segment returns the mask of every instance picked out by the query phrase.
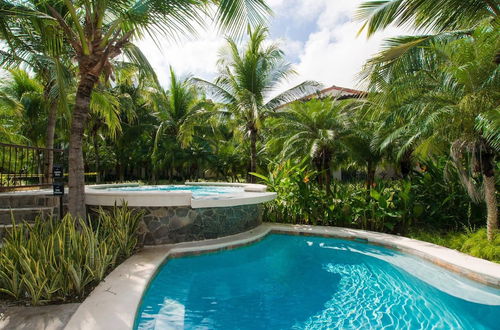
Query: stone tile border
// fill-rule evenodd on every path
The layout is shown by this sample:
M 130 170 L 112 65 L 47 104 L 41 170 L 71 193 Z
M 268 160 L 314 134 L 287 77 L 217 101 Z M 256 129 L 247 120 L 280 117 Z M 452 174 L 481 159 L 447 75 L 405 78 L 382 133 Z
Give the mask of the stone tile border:
M 129 207 L 129 209 L 138 212 L 142 213 L 138 231 L 140 244 L 151 245 L 158 245 L 173 244 L 183 242 L 201 241 L 210 239 L 214 239 L 242 233 L 257 227 L 261 224 L 264 210 L 263 206 L 259 204 L 225 207 L 193 208 L 187 206 L 165 207 Z M 88 213 L 91 219 L 98 219 L 98 213 L 96 208 L 88 207 Z M 114 207 L 104 206 L 103 209 L 110 212 Z
M 133 329 L 136 313 L 144 291 L 159 267 L 169 258 L 228 249 L 250 244 L 263 238 L 270 233 L 278 233 L 332 237 L 347 239 L 361 239 L 376 245 L 380 245 L 415 255 L 461 275 L 479 282 L 495 287 L 500 288 L 500 264 L 473 257 L 450 249 L 425 242 L 387 234 L 345 228 L 297 225 L 272 224 L 266 223 L 252 230 L 239 234 L 218 239 L 183 243 L 151 247 L 147 247 L 137 254 L 128 259 L 119 266 L 100 283 L 87 299 L 80 306 L 70 320 L 65 329 L 71 330 L 76 329 L 82 330 Z

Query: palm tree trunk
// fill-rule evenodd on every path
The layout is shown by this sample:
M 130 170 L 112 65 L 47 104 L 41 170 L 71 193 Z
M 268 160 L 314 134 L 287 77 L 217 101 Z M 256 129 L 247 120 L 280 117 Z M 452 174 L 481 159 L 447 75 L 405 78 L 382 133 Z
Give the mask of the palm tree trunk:
M 90 107 L 91 94 L 98 77 L 89 73 L 82 73 L 81 67 L 81 76 L 77 90 L 75 104 L 72 117 L 69 150 L 69 154 L 68 209 L 70 214 L 77 217 L 86 218 L 85 197 L 85 183 L 84 170 L 83 147 L 82 149 L 84 130 Z
M 492 152 L 486 152 L 481 153 L 481 169 L 483 177 L 484 188 L 485 196 L 485 200 L 487 208 L 487 237 L 490 241 L 494 239 L 495 234 L 498 229 L 498 210 L 496 196 L 495 178 L 494 167 L 495 169 L 494 160 L 494 156 Z
M 257 139 L 257 130 L 255 129 L 251 129 L 253 130 L 250 130 L 251 147 L 250 168 L 249 172 L 256 172 L 257 160 L 257 151 L 256 147 Z M 255 183 L 256 178 L 252 175 L 248 174 L 248 181 L 251 183 Z
M 54 140 L 56 123 L 57 111 L 57 102 L 51 102 L 50 105 L 48 116 L 45 144 L 46 148 L 50 149 L 54 149 Z M 48 150 L 46 156 L 44 167 L 45 171 L 44 175 L 46 183 L 51 184 L 52 182 L 52 176 L 51 174 L 54 161 L 54 155 L 53 150 Z
M 485 196 L 486 203 L 487 207 L 487 236 L 489 241 L 493 240 L 495 232 L 498 230 L 498 211 L 496 198 L 495 177 L 493 176 L 484 176 Z
M 323 174 L 322 161 L 322 156 L 320 157 L 316 156 L 313 160 L 314 165 L 318 173 L 317 178 L 318 187 L 323 188 L 324 178 Z
M 325 190 L 327 195 L 331 195 L 331 175 L 332 177 L 331 168 L 331 157 L 329 153 L 324 151 L 322 159 L 322 170 L 324 174 L 325 178 L 324 183 L 325 181 Z
M 100 183 L 100 165 L 99 146 L 97 133 L 97 129 L 94 129 L 93 135 L 93 139 L 95 158 L 95 163 L 96 179 L 96 183 Z
M 376 166 L 375 165 L 372 161 L 368 161 L 367 164 L 367 190 L 370 191 L 373 186 L 375 179 Z
M 332 178 L 331 170 L 330 166 L 326 166 L 325 171 L 325 179 L 326 191 L 327 195 L 331 195 L 332 194 L 331 187 L 331 176 Z
M 407 179 L 410 174 L 412 169 L 412 163 L 411 159 L 412 151 L 410 150 L 404 154 L 402 159 L 400 161 L 400 168 L 403 179 Z

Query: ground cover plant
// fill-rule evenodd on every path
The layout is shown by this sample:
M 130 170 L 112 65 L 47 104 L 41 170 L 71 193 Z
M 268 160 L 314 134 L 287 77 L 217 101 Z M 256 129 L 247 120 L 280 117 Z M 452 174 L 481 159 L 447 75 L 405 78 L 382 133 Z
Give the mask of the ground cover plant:
M 486 233 L 486 229 L 475 229 L 464 227 L 461 231 L 441 232 L 417 231 L 411 232 L 409 237 L 448 247 L 473 256 L 489 260 L 500 264 L 500 235 L 497 235 L 493 241 L 488 241 Z
M 4 240 L 0 252 L 0 293 L 6 298 L 33 305 L 52 303 L 82 301 L 90 292 L 110 271 L 135 252 L 138 242 L 137 229 L 142 215 L 125 207 L 115 207 L 110 211 L 100 210 L 94 224 L 75 219 L 69 213 L 62 220 L 37 218 L 34 224 L 22 223 L 14 223 Z

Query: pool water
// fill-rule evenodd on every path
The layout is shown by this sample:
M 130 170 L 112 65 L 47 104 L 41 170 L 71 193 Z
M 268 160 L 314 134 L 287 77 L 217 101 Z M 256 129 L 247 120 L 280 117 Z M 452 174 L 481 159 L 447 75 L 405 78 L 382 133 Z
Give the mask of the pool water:
M 106 188 L 106 190 L 111 191 L 181 191 L 192 192 L 193 198 L 202 197 L 209 197 L 219 195 L 239 193 L 244 192 L 244 187 L 228 186 L 200 186 L 178 185 L 156 185 L 154 186 L 138 186 L 120 187 Z
M 484 286 L 454 274 L 415 257 L 384 248 L 363 243 L 330 238 L 271 234 L 261 241 L 242 248 L 197 256 L 172 259 L 162 266 L 145 293 L 137 314 L 135 329 L 371 329 L 499 329 L 500 301 L 500 290 Z

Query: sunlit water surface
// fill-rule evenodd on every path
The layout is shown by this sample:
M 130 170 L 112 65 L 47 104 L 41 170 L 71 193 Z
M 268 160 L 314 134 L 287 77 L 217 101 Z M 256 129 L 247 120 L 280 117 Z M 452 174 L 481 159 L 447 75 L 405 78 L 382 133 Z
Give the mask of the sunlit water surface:
M 138 311 L 135 329 L 365 329 L 500 329 L 500 290 L 486 287 L 458 276 L 417 258 L 384 248 L 367 244 L 330 238 L 280 235 L 272 234 L 259 242 L 243 248 L 203 255 L 169 260 L 161 269 L 148 288 Z
M 244 192 L 244 187 L 226 186 L 200 186 L 178 185 L 156 185 L 150 186 L 144 185 L 146 186 L 133 186 L 105 188 L 105 190 L 112 191 L 181 191 L 192 192 L 193 198 L 208 197 L 215 197 L 219 195 L 235 194 Z

